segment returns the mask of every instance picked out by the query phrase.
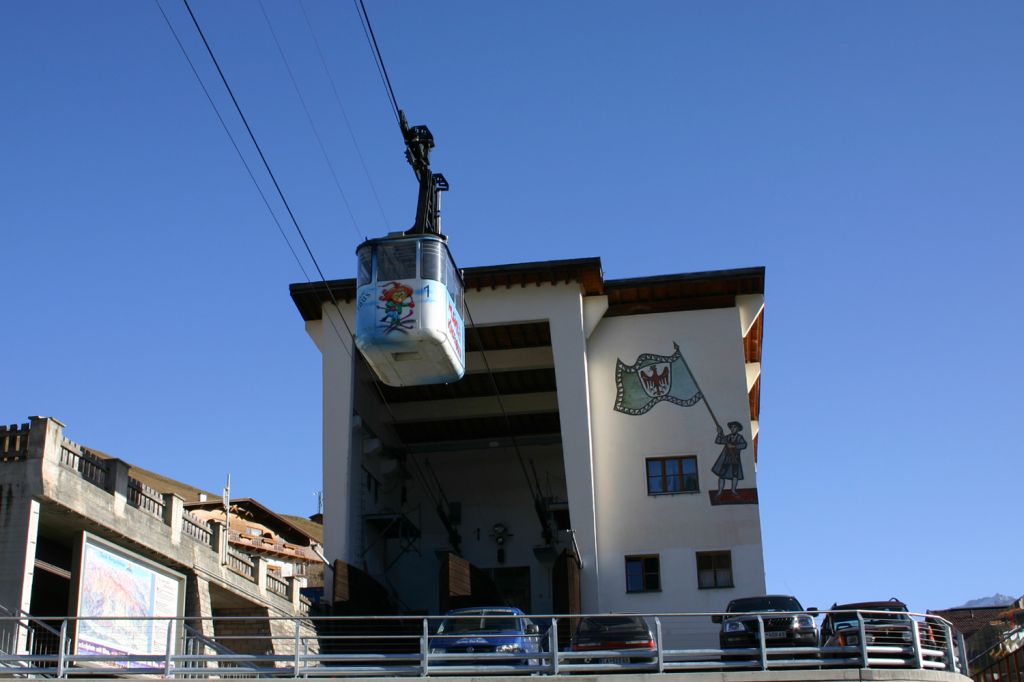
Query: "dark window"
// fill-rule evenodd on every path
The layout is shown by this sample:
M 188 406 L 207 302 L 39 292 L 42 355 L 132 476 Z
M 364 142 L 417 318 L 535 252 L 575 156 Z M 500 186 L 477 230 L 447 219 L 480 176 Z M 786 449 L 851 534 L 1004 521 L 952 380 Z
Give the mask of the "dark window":
M 730 551 L 716 551 L 712 552 L 696 552 L 698 579 L 698 585 L 699 589 L 722 588 L 734 587 Z
M 453 301 L 455 308 L 461 317 L 463 315 L 463 285 L 458 271 L 453 262 L 450 258 L 446 257 L 446 284 Z
M 447 254 L 444 251 L 444 247 L 442 243 L 435 241 L 425 240 L 421 242 L 421 256 L 420 277 L 424 279 L 429 279 L 444 283 L 445 279 Z
M 462 513 L 461 502 L 449 502 L 449 521 L 454 525 L 458 525 L 462 523 Z
M 372 281 L 371 270 L 372 248 L 368 247 L 359 251 L 358 256 L 357 287 L 366 285 Z
M 660 561 L 658 555 L 645 555 L 641 556 L 625 556 L 626 584 L 626 592 L 641 592 L 660 591 Z
M 383 244 L 377 247 L 377 281 L 384 283 L 394 280 L 411 279 L 416 277 L 417 242 L 413 241 L 405 241 L 395 243 Z
M 696 456 L 677 456 L 675 457 L 651 458 L 646 459 L 647 477 L 647 489 L 649 495 L 699 492 L 699 487 Z

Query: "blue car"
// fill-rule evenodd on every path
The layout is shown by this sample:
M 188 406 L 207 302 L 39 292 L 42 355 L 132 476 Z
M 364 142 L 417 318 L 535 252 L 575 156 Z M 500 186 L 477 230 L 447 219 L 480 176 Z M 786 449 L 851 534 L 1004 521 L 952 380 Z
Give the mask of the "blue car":
M 456 609 L 448 612 L 435 633 L 429 641 L 431 655 L 457 654 L 506 654 L 507 656 L 487 656 L 479 658 L 466 658 L 457 660 L 437 661 L 440 665 L 539 665 L 539 659 L 526 656 L 514 659 L 511 654 L 535 654 L 542 651 L 540 629 L 519 608 L 498 606 Z

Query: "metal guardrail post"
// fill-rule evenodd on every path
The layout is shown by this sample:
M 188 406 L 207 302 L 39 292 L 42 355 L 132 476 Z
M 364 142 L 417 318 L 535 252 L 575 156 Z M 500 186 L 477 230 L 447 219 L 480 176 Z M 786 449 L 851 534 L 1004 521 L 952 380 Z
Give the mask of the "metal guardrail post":
M 165 654 L 164 677 L 171 677 L 173 645 L 172 639 L 174 630 L 172 621 L 168 620 L 167 623 L 166 648 Z
M 65 667 L 66 663 L 65 659 L 66 647 L 67 627 L 68 623 L 65 618 L 62 622 L 59 635 L 58 650 L 58 659 L 57 678 L 64 678 L 66 675 Z
M 864 620 L 862 615 L 858 610 L 857 614 L 859 639 L 861 660 L 862 667 L 869 668 L 869 662 L 867 646 L 867 638 Z
M 967 657 L 967 652 L 964 635 L 958 632 L 957 636 L 958 650 L 959 654 L 960 674 L 966 676 L 970 676 L 969 665 Z
M 918 622 L 912 619 L 911 620 L 912 640 L 914 667 L 918 669 L 923 668 L 923 660 L 920 636 L 920 630 Z
M 551 655 L 551 672 L 554 676 L 559 674 L 559 662 L 558 639 L 558 625 L 556 617 L 551 617 L 551 625 L 549 629 L 549 651 Z
M 757 616 L 761 666 L 762 670 L 768 670 L 768 661 L 764 625 L 763 617 L 760 615 Z
M 424 617 L 420 644 L 421 656 L 421 676 L 427 676 L 429 671 L 429 629 L 428 618 Z
M 945 656 L 946 670 L 950 672 L 956 672 L 956 666 L 952 629 L 948 624 L 944 623 L 943 628 L 945 635 Z
M 664 672 L 664 653 L 661 618 L 655 616 L 655 632 L 657 652 L 657 669 L 659 673 Z
M 294 641 L 294 670 L 293 675 L 297 678 L 299 677 L 300 663 L 301 665 L 300 639 L 301 635 L 300 628 L 300 622 L 297 618 L 293 620 L 295 624 Z
M 308 639 L 303 641 L 303 652 L 308 661 L 309 653 L 309 643 Z M 304 670 L 303 677 L 308 678 L 308 674 Z

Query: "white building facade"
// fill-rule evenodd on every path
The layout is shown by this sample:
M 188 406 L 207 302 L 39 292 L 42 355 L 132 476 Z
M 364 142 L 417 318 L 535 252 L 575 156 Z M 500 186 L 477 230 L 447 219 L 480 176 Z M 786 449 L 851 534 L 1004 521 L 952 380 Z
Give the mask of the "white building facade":
M 764 284 L 763 268 L 605 281 L 599 259 L 580 259 L 466 269 L 467 375 L 450 386 L 391 388 L 376 382 L 354 349 L 346 329 L 354 318 L 354 281 L 292 285 L 292 296 L 323 359 L 324 526 L 326 558 L 360 568 L 390 588 L 402 610 L 431 613 L 460 602 L 447 599 L 446 555 L 457 554 L 494 583 L 500 599 L 533 612 L 703 612 L 721 610 L 731 598 L 765 593 L 756 470 Z

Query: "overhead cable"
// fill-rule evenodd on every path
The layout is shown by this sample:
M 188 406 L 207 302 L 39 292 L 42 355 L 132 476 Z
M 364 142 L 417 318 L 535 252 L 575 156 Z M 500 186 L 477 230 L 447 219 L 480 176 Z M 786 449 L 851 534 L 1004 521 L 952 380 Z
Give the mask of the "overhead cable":
M 327 77 L 342 119 L 348 132 L 378 208 L 384 225 L 390 225 L 386 213 L 362 153 L 346 110 L 341 99 L 336 82 L 329 67 L 313 26 L 306 9 L 304 0 L 300 0 L 299 4 L 307 27 L 319 57 L 322 66 Z
M 194 64 L 162 6 L 159 0 L 154 0 L 170 31 L 215 114 L 247 172 L 247 173 L 295 260 L 304 277 L 309 281 L 309 276 L 286 234 L 278 218 L 240 149 L 235 139 L 198 72 Z
M 346 328 L 350 342 L 353 336 L 351 328 L 341 311 L 340 306 L 324 274 L 274 173 L 234 93 L 188 0 L 182 0 L 209 55 L 242 121 L 279 196 L 317 271 L 326 289 Z M 346 345 L 332 319 L 328 316 L 330 322 L 347 353 L 352 357 L 352 350 Z
M 400 109 L 374 32 L 363 0 L 354 0 L 364 31 L 373 53 L 376 64 L 384 85 L 397 122 L 401 125 L 401 118 Z
M 289 62 L 266 10 L 263 0 L 258 0 L 264 18 L 295 91 L 303 109 L 313 134 L 316 139 L 342 201 L 351 220 L 352 225 L 361 239 L 366 239 L 359 227 L 346 194 L 343 189 L 333 164 L 330 159 L 325 145 L 320 135 L 305 99 L 302 94 Z

